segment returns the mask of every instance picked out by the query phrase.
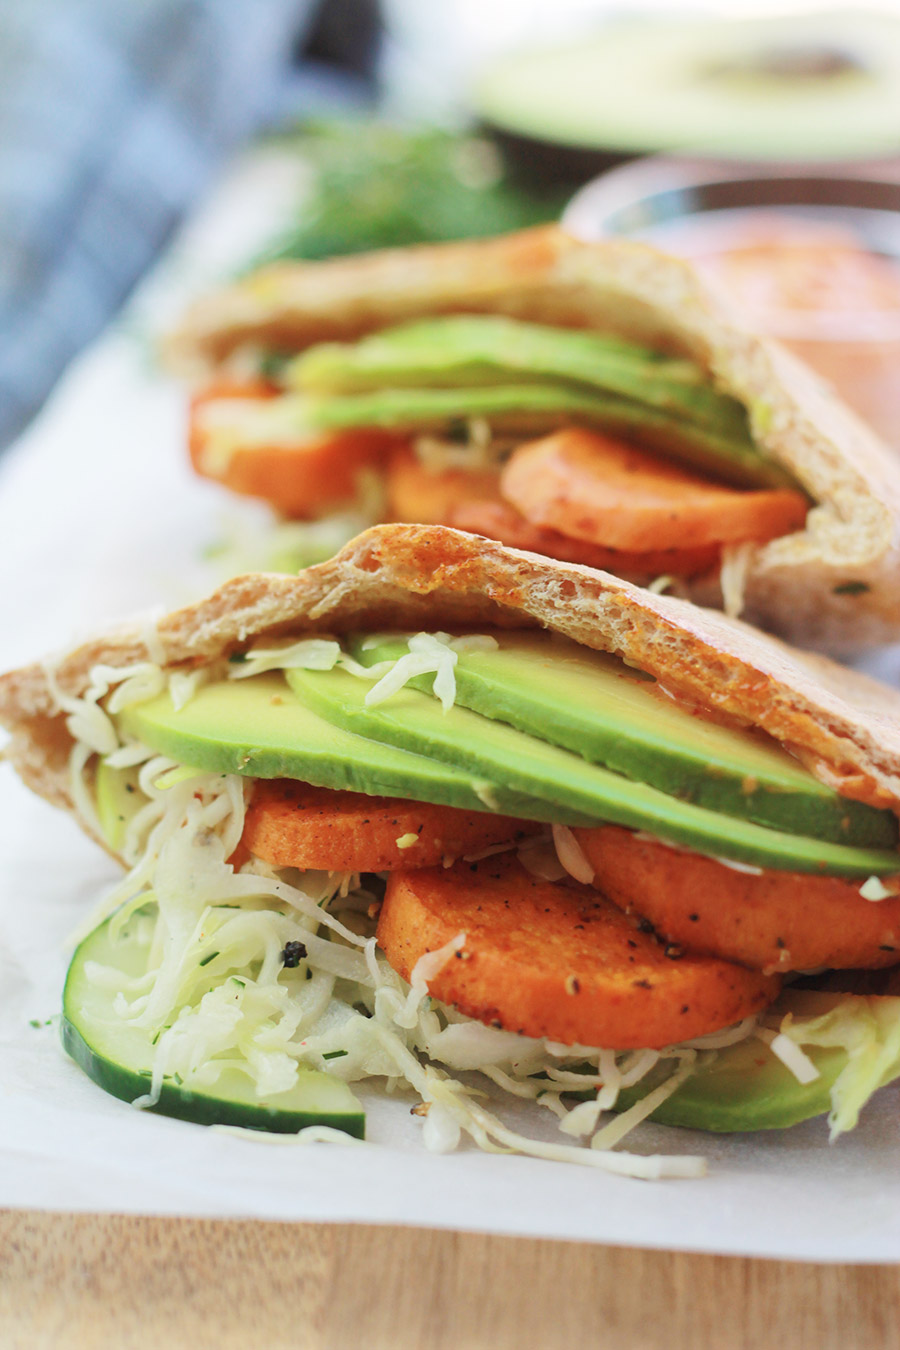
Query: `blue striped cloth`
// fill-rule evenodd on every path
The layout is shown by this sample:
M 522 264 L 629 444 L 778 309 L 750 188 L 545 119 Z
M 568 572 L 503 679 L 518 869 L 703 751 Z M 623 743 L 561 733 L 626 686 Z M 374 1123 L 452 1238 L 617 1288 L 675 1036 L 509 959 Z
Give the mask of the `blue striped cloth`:
M 230 151 L 284 108 L 283 88 L 292 78 L 292 57 L 315 9 L 314 0 L 0 0 L 0 446 L 4 445 L 38 407 L 68 359 L 102 327 Z

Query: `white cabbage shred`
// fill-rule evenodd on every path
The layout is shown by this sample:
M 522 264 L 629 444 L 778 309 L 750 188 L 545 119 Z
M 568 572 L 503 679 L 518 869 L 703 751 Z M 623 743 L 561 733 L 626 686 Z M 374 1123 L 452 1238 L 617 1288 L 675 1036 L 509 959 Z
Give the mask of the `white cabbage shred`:
M 810 1009 L 799 1009 L 806 1014 L 788 1013 L 780 1022 L 778 1040 L 792 1042 L 798 1047 L 839 1048 L 847 1053 L 847 1061 L 832 1086 L 830 1095 L 832 1106 L 828 1119 L 832 1139 L 856 1126 L 861 1109 L 876 1090 L 896 1076 L 900 1067 L 900 1018 L 897 998 L 810 994 L 806 996 Z
M 426 674 L 434 673 L 433 694 L 441 703 L 445 712 L 454 705 L 456 694 L 455 669 L 460 652 L 496 649 L 499 644 L 490 635 L 477 635 L 453 637 L 446 633 L 422 633 L 410 637 L 407 642 L 408 652 L 395 661 L 371 668 L 359 667 L 368 675 L 383 665 L 390 665 L 367 694 L 365 700 L 366 706 L 375 706 L 391 697 L 406 685 L 411 679 Z
M 870 876 L 859 888 L 859 893 L 863 898 L 873 902 L 878 902 L 898 894 L 898 887 L 895 881 L 887 885 L 879 876 Z
M 566 826 L 554 823 L 551 827 L 554 844 L 560 864 L 574 879 L 584 884 L 589 884 L 593 882 L 595 871 L 576 839 L 571 829 Z
M 471 417 L 465 421 L 465 437 L 461 440 L 453 440 L 434 435 L 421 435 L 414 440 L 414 448 L 417 458 L 428 471 L 435 473 L 460 468 L 472 470 L 497 468 L 516 442 L 512 439 L 495 436 L 489 422 L 485 418 Z
M 754 555 L 756 546 L 752 541 L 723 546 L 720 568 L 720 585 L 722 593 L 724 611 L 729 617 L 736 618 L 743 612 L 745 601 L 745 590 L 750 563 Z

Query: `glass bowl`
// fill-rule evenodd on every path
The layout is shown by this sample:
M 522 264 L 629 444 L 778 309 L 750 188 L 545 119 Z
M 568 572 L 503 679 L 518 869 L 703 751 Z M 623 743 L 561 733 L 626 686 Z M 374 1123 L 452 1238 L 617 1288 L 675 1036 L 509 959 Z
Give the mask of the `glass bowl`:
M 750 325 L 779 339 L 824 376 L 885 440 L 900 450 L 900 165 L 880 164 L 877 169 L 819 166 L 749 165 L 658 156 L 617 169 L 590 182 L 574 196 L 563 215 L 563 225 L 578 237 L 590 239 L 621 235 L 645 240 L 687 258 L 730 293 Z

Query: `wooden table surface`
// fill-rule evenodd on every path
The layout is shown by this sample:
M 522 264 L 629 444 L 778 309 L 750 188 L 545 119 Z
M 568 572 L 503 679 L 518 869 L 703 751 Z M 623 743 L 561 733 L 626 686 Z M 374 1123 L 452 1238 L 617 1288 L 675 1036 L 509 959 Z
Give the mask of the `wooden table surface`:
M 900 1266 L 822 1266 L 667 1253 L 392 1227 L 204 1221 L 0 1211 L 0 1345 L 5 1350 L 118 1350 L 163 1346 L 168 1350 L 275 1350 L 289 1346 L 302 1350 L 514 1350 L 597 1346 L 612 1350 L 896 1350 L 900 1345 Z

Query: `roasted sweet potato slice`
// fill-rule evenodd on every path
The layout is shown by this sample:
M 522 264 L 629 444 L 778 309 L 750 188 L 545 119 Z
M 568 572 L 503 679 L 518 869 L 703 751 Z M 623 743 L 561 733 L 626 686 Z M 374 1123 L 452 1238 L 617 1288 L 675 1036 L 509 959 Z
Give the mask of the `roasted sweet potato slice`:
M 392 966 L 408 979 L 418 958 L 464 933 L 465 945 L 427 982 L 431 994 L 476 1019 L 533 1037 L 544 1037 L 564 1043 L 616 1048 L 659 1047 L 720 1029 L 765 1007 L 777 995 L 779 980 L 712 957 L 682 955 L 680 949 L 670 950 L 590 886 L 542 881 L 526 872 L 513 854 L 500 854 L 477 863 L 391 873 L 378 926 L 377 939 Z
M 596 872 L 596 882 L 616 904 L 650 921 L 662 939 L 682 945 L 688 950 L 723 957 L 757 969 L 806 970 L 824 966 L 834 968 L 878 968 L 900 963 L 900 895 L 870 902 L 860 894 L 860 882 L 829 876 L 814 876 L 768 870 L 755 875 L 700 855 L 680 851 L 616 826 L 576 829 L 576 838 Z
M 765 541 L 803 528 L 809 504 L 802 493 L 787 488 L 742 490 L 711 482 L 700 473 L 609 436 L 572 427 L 516 449 L 502 472 L 502 494 L 532 523 L 607 547 L 633 551 L 691 547 L 747 541 Z
M 500 501 L 499 470 L 452 468 L 434 470 L 424 465 L 410 445 L 395 447 L 390 456 L 387 469 L 387 514 L 389 519 L 427 524 L 451 524 L 455 510 L 462 504 L 472 501 Z
M 255 401 L 262 406 L 279 392 L 261 381 L 246 384 L 218 383 L 197 394 L 191 404 L 189 443 L 192 464 L 199 474 L 216 480 L 234 492 L 265 500 L 283 516 L 295 519 L 313 518 L 353 502 L 358 495 L 362 471 L 381 467 L 390 449 L 398 444 L 398 437 L 382 429 L 370 428 L 304 433 L 270 442 L 253 439 L 241 444 L 241 422 L 229 425 L 235 404 Z
M 517 841 L 541 828 L 533 823 L 487 812 L 470 812 L 447 806 L 322 788 L 289 780 L 258 781 L 247 815 L 241 844 L 251 853 L 275 865 L 338 871 L 383 871 L 398 868 L 431 867 L 449 856 L 456 858 L 501 843 Z
M 558 531 L 533 525 L 512 506 L 502 501 L 477 500 L 456 506 L 445 523 L 498 540 L 505 545 L 556 558 L 561 561 L 578 563 L 627 577 L 647 580 L 664 575 L 691 577 L 707 572 L 718 565 L 721 551 L 718 545 L 708 545 L 695 548 L 659 550 L 640 553 L 608 548 L 570 537 Z

